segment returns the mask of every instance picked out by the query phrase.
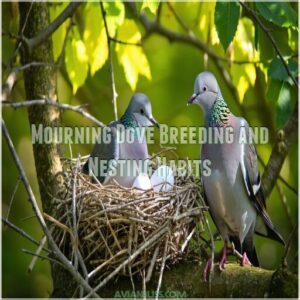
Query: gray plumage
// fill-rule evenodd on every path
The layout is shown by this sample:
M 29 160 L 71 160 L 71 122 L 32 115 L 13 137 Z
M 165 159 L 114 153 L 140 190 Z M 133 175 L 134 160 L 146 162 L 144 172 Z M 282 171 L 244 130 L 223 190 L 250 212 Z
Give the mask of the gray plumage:
M 83 173 L 90 174 L 94 169 L 94 173 L 99 181 L 104 184 L 109 184 L 115 181 L 119 184 L 126 187 L 131 187 L 136 176 L 128 176 L 121 172 L 121 160 L 129 161 L 144 161 L 148 159 L 148 151 L 147 144 L 145 139 L 139 139 L 133 132 L 133 141 L 121 140 L 118 139 L 118 133 L 136 130 L 136 129 L 153 125 L 159 126 L 159 125 L 152 115 L 152 110 L 150 101 L 148 97 L 141 93 L 135 93 L 132 97 L 130 102 L 124 114 L 119 121 L 115 121 L 109 124 L 105 130 L 109 135 L 109 143 L 105 143 L 102 139 L 95 145 L 89 158 L 83 167 Z M 113 171 L 115 173 L 109 173 Z
M 232 143 L 212 144 L 207 143 L 202 145 L 201 156 L 202 161 L 207 159 L 211 161 L 211 176 L 202 176 L 202 178 L 206 200 L 210 210 L 211 215 L 222 237 L 225 242 L 233 242 L 235 247 L 241 254 L 246 253 L 250 261 L 254 265 L 259 265 L 253 241 L 253 236 L 254 232 L 278 241 L 284 243 L 281 236 L 274 227 L 266 211 L 265 199 L 262 192 L 259 172 L 257 162 L 257 156 L 255 148 L 253 144 L 245 143 L 239 143 L 240 131 L 244 129 L 247 134 L 249 126 L 246 120 L 242 118 L 234 116 L 230 111 L 222 96 L 220 89 L 214 75 L 208 72 L 203 72 L 197 76 L 194 88 L 194 93 L 189 102 L 189 104 L 195 103 L 201 106 L 205 114 L 205 128 L 211 127 L 215 130 L 222 130 L 232 126 L 234 139 Z

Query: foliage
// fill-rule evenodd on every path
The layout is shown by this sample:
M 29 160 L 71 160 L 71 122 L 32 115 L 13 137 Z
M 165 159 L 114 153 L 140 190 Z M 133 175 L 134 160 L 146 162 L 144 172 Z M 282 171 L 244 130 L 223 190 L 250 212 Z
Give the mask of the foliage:
M 186 108 L 186 101 L 192 93 L 195 76 L 203 70 L 208 69 L 216 74 L 226 101 L 236 115 L 244 114 L 251 125 L 270 127 L 270 138 L 275 138 L 275 131 L 283 126 L 291 114 L 298 97 L 296 88 L 288 76 L 280 58 L 274 50 L 265 34 L 249 14 L 236 3 L 218 2 L 169 3 L 187 28 L 180 24 L 167 3 L 161 3 L 160 24 L 174 33 L 197 38 L 217 57 L 223 71 L 229 73 L 229 80 L 237 91 L 238 102 L 234 97 L 216 65 L 216 59 L 190 44 L 169 41 L 159 33 L 149 36 L 137 18 L 136 19 L 123 1 L 104 3 L 110 36 L 115 39 L 111 43 L 118 100 L 118 111 L 123 112 L 133 91 L 146 92 L 153 104 L 153 115 L 162 123 L 177 126 L 203 125 L 203 115 L 195 108 Z M 54 57 L 55 61 L 61 60 L 62 64 L 57 74 L 58 101 L 77 105 L 89 103 L 88 110 L 106 124 L 113 119 L 107 37 L 99 3 L 87 2 L 79 7 L 71 20 L 64 22 L 52 35 Z M 32 258 L 20 254 L 20 248 L 35 250 L 31 245 L 3 228 L 3 288 L 5 297 L 47 297 L 51 289 L 49 265 L 46 261 L 39 262 L 30 276 L 25 276 L 26 269 Z M 298 3 L 280 2 L 248 2 L 265 27 L 269 29 L 293 75 L 298 77 Z M 38 190 L 26 111 L 4 110 L 3 115 L 34 190 L 37 195 Z M 297 196 L 282 185 L 290 211 L 288 216 L 281 203 L 279 194 L 275 189 L 267 203 L 270 215 L 286 239 L 297 220 Z M 35 219 L 22 220 L 32 215 L 32 211 L 24 196 L 24 189 L 18 188 L 11 214 L 11 219 L 39 240 L 42 236 Z M 4 142 L 3 149 L 3 211 L 5 216 L 18 176 Z M 256 241 L 259 255 L 265 268 L 275 268 L 279 263 L 284 251 L 280 246 L 258 237 Z M 2 7 L 3 31 L 18 35 L 18 4 L 5 2 Z M 297 186 L 297 145 L 293 144 L 280 175 L 293 186 Z M 17 41 L 4 34 L 2 43 L 3 81 L 10 72 L 9 66 Z M 159 3 L 148 0 L 136 4 L 138 13 L 143 13 L 151 21 L 157 19 Z M 199 158 L 199 145 L 177 145 L 177 151 L 180 157 Z M 95 125 L 69 112 L 63 114 L 63 126 Z M 11 96 L 13 100 L 24 100 L 24 79 L 21 73 Z M 50 16 L 52 21 L 67 7 L 68 3 L 49 3 Z M 256 147 L 264 163 L 269 159 L 272 143 Z M 80 152 L 84 156 L 90 152 L 92 145 L 72 145 L 73 156 Z M 151 152 L 158 152 L 160 148 L 159 143 L 149 146 Z M 65 156 L 71 155 L 66 144 Z M 16 65 L 20 65 L 20 59 L 17 55 Z
M 236 31 L 239 20 L 240 11 L 240 7 L 237 2 L 217 2 L 215 9 L 215 22 L 216 28 L 222 45 L 225 51 L 233 39 Z

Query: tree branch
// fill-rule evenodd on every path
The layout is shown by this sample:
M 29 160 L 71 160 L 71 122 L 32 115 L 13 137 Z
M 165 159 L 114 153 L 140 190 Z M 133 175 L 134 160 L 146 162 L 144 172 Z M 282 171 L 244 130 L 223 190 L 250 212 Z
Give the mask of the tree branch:
M 101 0 L 100 5 L 100 7 L 104 23 L 105 27 L 106 35 L 107 39 L 107 43 L 109 54 L 110 70 L 112 89 L 112 93 L 113 99 L 112 99 L 114 111 L 114 114 L 115 120 L 118 120 L 117 105 L 117 99 L 118 95 L 116 91 L 114 75 L 114 69 L 113 65 L 112 52 L 111 43 L 112 39 L 110 35 L 106 18 L 106 13 L 105 11 L 103 2 Z
M 3 119 L 2 122 L 2 131 L 10 152 L 16 165 L 21 178 L 29 198 L 29 200 L 36 215 L 41 227 L 47 238 L 48 242 L 50 246 L 54 252 L 56 257 L 62 264 L 67 271 L 72 275 L 76 282 L 84 287 L 86 291 L 97 297 L 99 297 L 92 289 L 86 281 L 82 277 L 74 268 L 66 257 L 61 251 L 55 242 L 47 226 L 42 213 L 39 208 L 33 192 L 19 158 L 11 139 Z
M 272 149 L 271 155 L 268 162 L 262 177 L 262 187 L 266 198 L 269 196 L 280 174 L 281 169 L 288 152 L 293 140 L 297 133 L 298 125 L 298 101 L 295 107 L 293 113 L 283 128 L 279 130 L 277 134 L 277 138 L 275 144 Z
M 187 44 L 195 47 L 209 56 L 215 64 L 219 72 L 226 84 L 229 90 L 232 95 L 235 102 L 242 114 L 245 115 L 245 111 L 239 100 L 238 94 L 233 84 L 229 74 L 221 64 L 223 62 L 228 62 L 228 59 L 219 57 L 208 45 L 197 38 L 193 32 L 189 32 L 188 34 L 179 33 L 168 29 L 159 23 L 155 21 L 150 21 L 146 15 L 142 11 L 140 14 L 138 13 L 134 2 L 125 2 L 125 4 L 133 14 L 140 22 L 146 31 L 147 36 L 156 33 L 167 38 L 170 42 L 175 41 L 181 43 Z
M 298 82 L 292 74 L 278 46 L 270 32 L 271 31 L 267 28 L 265 26 L 260 19 L 254 10 L 251 9 L 248 5 L 241 1 L 239 1 L 239 4 L 249 13 L 259 26 L 262 30 L 267 36 L 270 41 L 276 52 L 280 58 L 285 69 L 288 75 L 292 80 L 297 88 L 298 88 Z
M 298 293 L 297 287 L 298 283 L 297 276 L 281 269 L 277 271 L 266 270 L 254 267 L 242 267 L 233 263 L 228 263 L 225 270 L 220 272 L 216 265 L 214 269 L 213 278 L 211 285 L 203 280 L 203 265 L 201 266 L 196 262 L 189 262 L 185 261 L 165 271 L 160 292 L 162 297 L 181 298 L 240 298 L 254 298 L 277 297 L 297 297 Z M 129 294 L 132 290 L 131 285 L 128 278 L 120 277 L 119 280 L 104 287 L 101 291 L 102 296 L 107 298 L 118 297 L 124 297 L 129 298 L 134 296 Z M 160 273 L 156 273 L 147 285 L 146 294 L 148 298 L 154 298 L 157 284 L 157 279 Z M 137 298 L 142 296 L 142 283 L 140 279 L 135 278 L 136 292 Z M 274 285 L 281 288 L 274 289 Z
M 49 38 L 58 28 L 61 24 L 65 22 L 68 18 L 72 16 L 77 8 L 82 2 L 71 2 L 66 8 L 49 26 L 42 30 L 39 34 L 34 37 L 30 38 L 22 37 L 23 40 L 31 53 L 32 49 L 37 47 Z
M 69 110 L 78 113 L 96 124 L 101 127 L 105 127 L 105 124 L 100 121 L 90 114 L 84 110 L 83 109 L 83 105 L 78 106 L 74 106 L 62 103 L 60 103 L 50 99 L 39 99 L 37 100 L 30 100 L 18 102 L 16 101 L 6 101 L 2 102 L 2 106 L 5 107 L 19 108 L 23 107 L 40 106 L 47 106 L 47 105 L 56 107 L 63 110 Z
M 40 246 L 40 243 L 37 241 L 22 229 L 17 226 L 16 225 L 12 223 L 8 220 L 2 217 L 2 222 L 16 232 L 34 244 L 38 246 Z M 49 253 L 53 252 L 52 251 L 46 248 L 43 248 L 44 251 Z

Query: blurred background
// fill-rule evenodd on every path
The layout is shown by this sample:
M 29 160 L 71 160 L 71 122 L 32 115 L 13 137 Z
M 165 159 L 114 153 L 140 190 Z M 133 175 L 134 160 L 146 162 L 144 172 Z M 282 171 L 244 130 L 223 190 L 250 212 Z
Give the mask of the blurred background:
M 252 126 L 264 126 L 269 128 L 270 142 L 265 145 L 257 145 L 257 151 L 265 165 L 269 158 L 276 134 L 276 130 L 283 126 L 290 115 L 298 98 L 297 90 L 285 76 L 276 54 L 265 35 L 253 22 L 247 13 L 241 9 L 234 38 L 226 51 L 219 37 L 220 24 L 215 25 L 216 3 L 157 3 L 147 1 L 137 4 L 137 10 L 153 22 L 158 16 L 163 27 L 187 36 L 192 34 L 220 58 L 221 68 L 228 73 L 237 93 L 235 98 L 216 65 L 216 60 L 195 46 L 168 39 L 160 34 L 147 34 L 137 19 L 122 2 L 105 3 L 110 35 L 126 42 L 142 43 L 142 47 L 112 43 L 112 56 L 117 94 L 118 117 L 122 116 L 134 91 L 146 93 L 151 99 L 154 117 L 161 123 L 171 126 L 203 126 L 203 113 L 198 107 L 185 105 L 192 94 L 195 76 L 206 69 L 213 72 L 218 79 L 223 95 L 234 114 L 244 116 Z M 113 120 L 112 90 L 105 32 L 99 4 L 89 3 L 80 5 L 73 18 L 71 28 L 68 20 L 53 34 L 54 60 L 62 62 L 57 74 L 57 91 L 59 102 L 74 105 L 88 104 L 87 111 L 106 124 Z M 2 297 L 48 297 L 52 289 L 49 263 L 40 259 L 31 273 L 27 271 L 32 257 L 21 250 L 35 251 L 36 247 L 6 226 L 2 226 Z M 18 184 L 18 173 L 4 140 L 2 144 L 2 215 L 10 220 L 38 240 L 42 239 L 42 233 L 28 201 L 23 184 Z M 298 2 L 286 3 L 282 8 L 284 20 L 273 17 L 266 21 L 263 8 L 254 6 L 264 23 L 271 31 L 284 56 L 296 75 L 298 71 Z M 25 108 L 18 109 L 4 108 L 2 113 L 36 197 L 39 197 L 27 112 Z M 279 180 L 267 202 L 267 208 L 273 222 L 286 241 L 298 221 L 298 195 Z M 8 33 L 17 34 L 19 29 L 19 18 L 18 3 L 2 3 L 2 81 L 5 81 L 10 71 L 10 61 L 17 43 Z M 257 236 L 255 241 L 262 268 L 275 269 L 281 262 L 285 250 L 280 244 Z M 296 190 L 298 181 L 298 145 L 296 139 L 290 149 L 280 175 Z M 62 112 L 62 126 L 96 126 L 92 122 L 73 112 Z M 199 159 L 199 145 L 170 145 L 177 147 L 177 152 L 181 158 Z M 18 77 L 10 99 L 16 101 L 26 100 L 22 71 Z M 293 238 L 288 267 L 297 272 L 297 233 Z M 93 144 L 81 145 L 71 145 L 73 156 L 90 154 Z M 48 3 L 52 21 L 68 4 Z M 158 135 L 156 131 L 157 143 L 149 146 L 149 153 L 160 151 Z M 64 156 L 70 157 L 69 145 L 64 145 Z M 16 66 L 20 65 L 20 59 L 17 55 Z M 260 171 L 265 170 L 260 163 Z

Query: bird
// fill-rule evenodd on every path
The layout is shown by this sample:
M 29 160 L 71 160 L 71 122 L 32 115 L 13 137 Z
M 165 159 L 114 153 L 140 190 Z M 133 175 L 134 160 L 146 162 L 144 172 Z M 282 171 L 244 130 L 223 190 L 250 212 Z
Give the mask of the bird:
M 147 161 L 149 157 L 145 135 L 138 136 L 137 131 L 143 127 L 154 126 L 159 128 L 159 124 L 152 115 L 152 109 L 150 100 L 144 93 L 134 93 L 125 112 L 120 120 L 111 122 L 102 132 L 102 134 L 107 134 L 106 138 L 98 139 L 88 159 L 83 166 L 82 171 L 86 174 L 93 175 L 101 184 L 105 185 L 117 183 L 121 186 L 131 188 L 134 181 L 137 175 L 130 173 L 133 164 L 130 162 Z M 125 166 L 125 172 L 120 163 L 129 162 Z M 138 172 L 143 171 L 138 168 Z M 121 134 L 123 132 L 123 139 Z
M 197 75 L 194 85 L 194 92 L 187 105 L 195 104 L 201 107 L 204 112 L 204 128 L 220 131 L 231 128 L 233 137 L 231 142 L 215 143 L 205 142 L 201 148 L 201 161 L 207 160 L 211 163 L 209 176 L 205 176 L 201 165 L 201 170 L 204 193 L 204 199 L 209 208 L 212 219 L 224 242 L 219 262 L 221 272 L 225 267 L 228 254 L 236 254 L 242 266 L 248 265 L 259 266 L 259 263 L 253 239 L 254 233 L 275 240 L 284 245 L 284 240 L 273 224 L 266 210 L 266 203 L 262 189 L 260 175 L 258 167 L 256 150 L 254 144 L 249 142 L 239 143 L 239 137 L 242 127 L 249 137 L 249 125 L 244 118 L 233 115 L 223 97 L 215 76 L 211 72 L 205 71 Z M 204 269 L 204 279 L 208 278 L 212 263 L 209 258 Z

